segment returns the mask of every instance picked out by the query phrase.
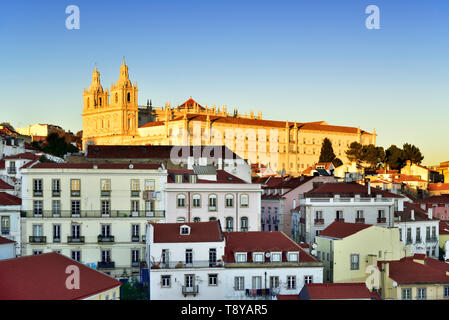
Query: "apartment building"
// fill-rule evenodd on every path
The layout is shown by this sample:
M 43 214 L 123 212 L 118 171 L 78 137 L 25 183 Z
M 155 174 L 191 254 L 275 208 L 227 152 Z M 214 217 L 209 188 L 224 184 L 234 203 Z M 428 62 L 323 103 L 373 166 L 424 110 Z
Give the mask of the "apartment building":
M 304 194 L 304 198 L 300 200 L 300 204 L 295 211 L 300 223 L 300 241 L 311 244 L 314 242 L 317 235 L 334 221 L 371 224 L 382 226 L 393 226 L 394 220 L 393 218 L 395 210 L 402 211 L 406 198 L 386 191 L 371 187 L 369 181 L 366 186 L 356 183 L 329 183 L 323 184 Z
M 217 170 L 212 166 L 198 166 L 194 165 L 192 170 L 168 170 L 167 185 L 165 190 L 167 201 L 167 222 L 172 223 L 211 221 L 218 220 L 226 231 L 260 231 L 260 199 L 262 191 L 260 184 L 249 183 L 223 170 Z
M 9 191 L 13 190 L 14 188 L 0 180 L 0 235 L 14 242 L 14 255 L 21 255 L 21 236 L 20 221 L 21 199 L 11 194 Z
M 145 260 L 145 232 L 146 224 L 151 221 L 165 222 L 165 195 L 162 191 L 167 179 L 167 171 L 157 164 L 69 163 L 38 163 L 23 170 L 22 209 L 22 255 L 28 255 L 55 251 L 113 276 L 119 276 L 124 273 L 137 275 L 140 271 L 141 262 Z

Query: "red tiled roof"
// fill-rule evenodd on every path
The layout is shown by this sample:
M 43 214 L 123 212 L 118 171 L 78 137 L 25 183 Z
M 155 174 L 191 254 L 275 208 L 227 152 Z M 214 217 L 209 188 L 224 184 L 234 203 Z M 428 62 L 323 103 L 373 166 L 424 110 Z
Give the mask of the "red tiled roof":
M 417 204 L 408 202 L 404 202 L 404 210 L 402 211 L 397 211 L 394 213 L 395 217 L 399 217 L 401 218 L 400 222 L 406 221 L 411 222 L 411 210 L 414 210 L 414 215 L 415 221 L 420 221 L 437 220 L 437 218 L 433 217 L 429 220 L 428 213 L 424 210 Z
M 365 283 L 308 283 L 310 284 L 305 284 L 305 288 L 302 290 L 306 289 L 311 300 L 326 300 L 349 299 L 371 299 L 371 294 Z
M 3 244 L 15 243 L 15 241 L 8 239 L 4 237 L 1 237 L 0 235 L 0 245 Z
M 223 235 L 221 231 L 220 221 L 212 221 L 208 222 L 182 223 L 151 223 L 154 229 L 154 243 L 166 243 L 189 242 L 219 242 L 223 241 Z M 186 235 L 180 235 L 180 227 L 184 225 L 191 227 L 190 234 Z
M 199 107 L 199 109 L 204 110 L 205 110 L 205 108 L 197 103 L 194 99 L 190 98 L 182 104 L 179 106 L 175 108 L 178 109 L 185 109 L 185 108 L 189 109 L 193 109 L 196 103 Z
M 98 169 L 120 169 L 139 170 L 139 169 L 143 170 L 158 169 L 160 166 L 160 164 L 154 164 L 134 163 L 132 169 L 130 168 L 130 164 L 126 163 L 66 163 L 50 163 L 44 162 L 46 163 L 38 163 L 31 168 L 36 169 L 94 169 L 95 164 Z
M 299 300 L 299 295 L 297 294 L 295 295 L 277 295 L 277 299 L 280 300 Z
M 0 190 L 11 189 L 13 190 L 14 188 L 15 187 L 11 185 L 0 179 Z
M 55 253 L 45 253 L 45 254 L 25 256 L 12 259 L 0 260 L 0 300 L 72 300 L 83 299 L 120 286 L 121 282 L 62 255 Z M 80 284 L 80 288 L 75 290 L 66 288 L 66 281 L 69 276 L 65 269 L 70 265 L 74 265 L 79 268 Z
M 351 223 L 341 222 L 335 221 L 322 231 L 319 234 L 319 236 L 323 236 L 341 239 L 352 235 L 358 232 L 367 228 L 371 227 L 372 225 L 367 224 L 355 223 Z
M 424 199 L 418 200 L 418 203 L 423 204 L 449 204 L 449 194 L 441 194 L 443 195 L 433 196 L 429 197 Z
M 243 184 L 248 184 L 245 181 L 229 173 L 224 170 L 216 170 L 216 181 L 203 179 L 198 179 L 196 183 L 217 183 L 224 184 L 222 183 Z M 195 174 L 193 170 L 168 170 L 167 183 L 175 183 L 174 175 L 179 174 L 183 174 L 183 183 L 189 183 L 188 177 L 185 175 Z
M 35 160 L 36 158 L 36 157 L 40 158 L 38 157 L 40 156 L 36 156 L 34 153 L 28 152 L 24 152 L 26 153 L 22 153 L 14 155 L 4 157 L 4 159 L 22 159 Z
M 5 169 L 5 160 L 4 159 L 0 159 L 0 169 Z
M 223 232 L 226 239 L 225 257 L 224 261 L 230 263 L 235 262 L 234 252 L 283 252 L 283 261 L 286 261 L 285 252 L 290 251 L 299 252 L 299 262 L 317 262 L 319 261 L 307 253 L 296 243 L 281 231 L 271 231 L 273 232 L 265 231 L 252 231 L 248 232 Z M 248 262 L 252 261 L 251 255 L 248 255 Z
M 449 283 L 449 276 L 445 273 L 449 271 L 449 264 L 429 257 L 426 257 L 423 264 L 413 260 L 422 260 L 422 257 L 416 255 L 412 257 L 406 257 L 396 261 L 387 261 L 389 264 L 389 277 L 399 284 L 411 284 L 434 283 Z M 382 262 L 378 261 L 378 266 L 381 267 Z
M 7 205 L 21 205 L 22 201 L 21 198 L 19 198 L 15 196 L 5 192 L 0 192 L 0 205 L 6 206 Z
M 439 226 L 439 234 L 442 235 L 449 235 L 449 223 L 445 221 L 441 220 L 440 219 Z
M 428 182 L 416 176 L 401 174 L 399 175 L 398 175 L 393 178 L 393 182 L 397 183 L 408 182 Z
M 357 183 L 324 183 L 305 194 L 305 198 L 322 197 L 332 197 L 336 194 L 338 194 L 342 197 L 346 196 L 349 197 L 353 197 L 358 194 L 362 197 L 375 197 L 379 194 L 386 198 L 403 198 L 402 196 L 379 189 L 371 186 L 371 193 L 372 194 L 368 195 L 368 187 Z
M 117 145 L 89 145 L 87 151 L 87 158 L 90 159 L 170 159 L 172 148 L 179 148 L 174 151 L 179 150 L 177 156 L 184 158 L 191 156 L 197 158 L 204 155 L 208 158 L 213 158 L 215 157 L 225 159 L 241 159 L 241 158 L 225 146 L 179 146 L 157 145 L 139 146 Z M 218 154 L 214 154 L 216 150 Z
M 449 190 L 449 183 L 429 183 L 428 187 L 428 191 L 445 191 Z

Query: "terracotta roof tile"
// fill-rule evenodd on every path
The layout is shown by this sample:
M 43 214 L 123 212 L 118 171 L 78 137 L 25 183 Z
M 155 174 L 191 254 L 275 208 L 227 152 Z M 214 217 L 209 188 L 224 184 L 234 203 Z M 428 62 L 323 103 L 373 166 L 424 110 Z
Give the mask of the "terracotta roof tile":
M 14 186 L 11 185 L 0 179 L 0 190 L 6 190 L 4 189 L 14 190 Z
M 14 155 L 4 157 L 4 159 L 22 159 L 35 160 L 37 156 L 38 158 L 40 157 L 35 154 L 30 152 L 24 152 L 26 153 L 22 153 Z
M 427 204 L 449 204 L 449 194 L 443 194 L 441 195 L 428 197 L 428 198 L 418 200 L 418 203 Z
M 428 186 L 428 191 L 448 191 L 449 189 L 449 183 L 430 183 Z
M 21 198 L 19 198 L 15 196 L 5 192 L 0 192 L 0 205 L 6 206 L 9 205 L 21 205 L 22 202 Z
M 355 223 L 351 223 L 341 222 L 335 221 L 326 228 L 319 233 L 319 236 L 323 236 L 341 239 L 345 238 L 367 228 L 373 226 L 368 224 Z
M 325 183 L 304 194 L 305 198 L 322 197 L 332 197 L 336 194 L 338 194 L 342 197 L 354 197 L 356 193 L 363 197 L 375 197 L 379 194 L 386 198 L 403 198 L 402 196 L 379 189 L 371 186 L 371 193 L 372 194 L 368 195 L 368 187 L 357 183 Z
M 12 259 L 0 260 L 0 300 L 70 300 L 83 299 L 120 286 L 121 282 L 62 255 L 55 253 L 45 253 L 45 254 L 25 256 Z M 70 265 L 76 265 L 79 269 L 81 282 L 79 289 L 75 290 L 67 289 L 66 284 L 66 280 L 68 276 L 65 269 Z
M 131 165 L 134 167 L 130 168 L 131 164 L 125 163 L 50 163 L 44 162 L 46 163 L 38 163 L 31 168 L 36 169 L 94 169 L 95 164 L 98 169 L 118 169 L 141 170 L 156 170 L 161 166 L 158 164 L 153 164 L 135 163 Z
M 370 292 L 365 283 L 308 283 L 310 284 L 305 284 L 305 288 L 302 290 L 306 290 L 310 299 L 313 300 L 327 300 L 350 299 L 371 299 L 372 297 Z
M 219 242 L 223 241 L 223 235 L 221 231 L 220 221 L 212 221 L 208 222 L 182 223 L 150 223 L 154 228 L 154 243 L 167 243 L 190 242 Z M 190 234 L 186 235 L 180 235 L 180 226 L 185 225 L 191 227 Z
M 6 244 L 15 243 L 15 241 L 8 239 L 4 237 L 1 237 L 0 235 L 0 245 L 2 244 Z

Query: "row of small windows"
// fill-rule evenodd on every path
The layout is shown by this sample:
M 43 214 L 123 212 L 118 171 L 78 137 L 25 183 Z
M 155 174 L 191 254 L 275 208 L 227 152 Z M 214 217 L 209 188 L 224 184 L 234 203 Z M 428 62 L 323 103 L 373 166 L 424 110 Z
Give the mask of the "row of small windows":
M 98 103 L 96 99 L 93 99 L 94 105 L 96 108 L 97 104 L 101 107 L 102 105 L 102 99 L 100 96 L 98 99 Z M 127 96 L 127 102 L 131 102 L 131 96 L 129 92 L 128 92 L 126 96 Z M 116 103 L 118 103 L 118 94 L 116 93 L 114 97 L 115 104 Z M 87 107 L 90 107 L 90 99 L 88 96 L 87 101 Z
M 225 220 L 225 231 L 228 232 L 233 232 L 234 230 L 234 218 L 232 217 L 226 217 Z M 240 220 L 240 231 L 244 232 L 248 231 L 248 229 L 249 221 L 247 217 L 241 217 Z M 178 223 L 182 223 L 186 222 L 186 221 L 185 217 L 178 217 L 176 221 Z M 192 222 L 201 222 L 201 218 L 199 217 L 194 217 Z M 209 217 L 209 221 L 217 221 L 217 217 Z
M 210 194 L 208 197 L 208 205 L 209 211 L 217 211 L 217 194 Z M 232 194 L 225 194 L 225 208 L 234 208 L 234 202 L 235 196 Z M 192 208 L 201 208 L 201 194 L 192 194 Z M 249 208 L 249 196 L 246 194 L 240 194 L 240 202 L 239 204 L 240 208 Z M 178 194 L 176 203 L 178 208 L 182 208 L 186 207 L 186 194 Z

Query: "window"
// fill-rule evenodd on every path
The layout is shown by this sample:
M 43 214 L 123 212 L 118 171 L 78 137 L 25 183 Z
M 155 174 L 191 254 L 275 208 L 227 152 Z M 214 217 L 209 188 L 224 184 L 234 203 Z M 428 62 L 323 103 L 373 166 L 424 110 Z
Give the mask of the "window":
M 102 200 L 101 203 L 101 214 L 104 215 L 109 215 L 110 213 L 110 201 L 108 200 Z
M 42 254 L 44 252 L 41 250 L 33 250 L 33 255 L 35 255 Z
M 200 222 L 201 221 L 200 217 L 194 217 L 193 220 L 193 222 Z
M 140 181 L 137 179 L 132 179 L 131 182 L 131 197 L 138 197 L 140 193 Z
M 264 254 L 262 253 L 253 253 L 253 262 L 264 262 Z
M 279 288 L 279 276 L 270 276 L 270 287 L 271 289 L 278 288 Z
M 234 196 L 231 194 L 226 194 L 225 199 L 225 207 L 230 208 L 228 207 L 233 207 L 234 205 Z
M 33 179 L 33 196 L 42 196 L 43 194 L 43 183 L 42 179 Z
M 59 224 L 54 224 L 53 227 L 53 242 L 55 242 L 59 243 L 61 240 L 61 225 Z
M 262 288 L 262 277 L 260 276 L 253 276 L 252 279 L 252 288 L 253 290 L 257 290 Z
M 449 286 L 445 286 L 444 289 L 444 298 L 449 298 Z
M 336 213 L 336 218 L 337 222 L 339 220 L 343 220 L 343 211 L 341 210 L 337 210 Z
M 60 179 L 52 179 L 52 195 L 55 196 L 60 196 Z
M 137 216 L 139 211 L 139 200 L 131 200 L 131 212 L 133 216 Z
M 197 175 L 189 175 L 189 183 L 197 183 Z
M 163 288 L 167 288 L 171 287 L 171 276 L 169 275 L 162 275 L 161 278 L 161 287 Z
M 106 238 L 109 237 L 110 237 L 111 233 L 111 225 L 109 224 L 102 224 L 101 227 L 101 236 Z
M 177 206 L 178 208 L 182 208 L 185 207 L 185 202 L 186 196 L 183 194 L 178 194 L 177 197 Z
M 175 175 L 175 183 L 179 183 L 178 184 L 183 182 L 183 175 L 179 174 L 180 175 Z
M 181 234 L 184 235 L 188 235 L 190 232 L 189 227 L 185 226 L 182 226 L 181 229 Z
M 155 181 L 153 180 L 145 180 L 145 191 L 154 191 L 155 189 Z
M 233 230 L 233 218 L 231 217 L 227 217 L 225 220 L 226 223 L 225 224 L 226 232 L 232 232 Z
M 71 214 L 74 215 L 80 215 L 80 200 L 72 200 L 71 203 Z
M 240 228 L 241 226 L 241 231 L 243 232 L 247 232 L 248 230 L 248 218 L 246 217 L 242 217 L 241 219 Z
M 74 224 L 71 227 L 72 234 L 71 232 L 72 236 L 72 238 L 75 239 L 79 239 L 80 237 L 80 225 Z
M 101 250 L 101 262 L 111 262 L 111 250 Z
M 282 254 L 279 252 L 274 252 L 272 253 L 271 254 L 271 262 L 280 262 L 281 260 Z
M 41 200 L 34 200 L 33 203 L 33 209 L 34 215 L 42 215 L 43 213 L 43 201 Z
M 364 218 L 364 214 L 363 210 L 357 210 L 356 214 L 356 218 L 358 219 L 362 219 Z
M 217 210 L 216 206 L 217 202 L 217 196 L 214 194 L 210 194 L 212 195 L 209 195 L 208 201 L 209 211 L 215 211 Z
M 177 223 L 184 223 L 185 222 L 185 218 L 183 217 L 178 217 L 177 219 Z
M 192 264 L 193 262 L 193 250 L 191 249 L 186 249 L 185 254 L 185 264 Z
M 426 288 L 417 288 L 417 299 L 420 300 L 425 300 L 427 296 L 426 293 Z
M 71 196 L 79 197 L 80 195 L 80 179 L 71 179 Z
M 241 194 L 240 197 L 240 207 L 243 208 L 248 208 L 249 206 L 249 196 L 246 194 Z
M 240 276 L 236 276 L 238 277 L 234 277 L 234 290 L 237 291 L 241 291 L 245 290 L 244 279 L 244 277 Z
M 304 277 L 304 283 L 306 284 L 313 283 L 313 276 L 311 275 L 307 275 L 305 276 Z
M 241 263 L 246 262 L 247 260 L 247 254 L 245 253 L 237 253 L 236 252 L 235 257 L 236 262 Z
M 321 211 L 316 211 L 315 214 L 317 220 L 322 220 L 323 218 L 323 212 Z
M 132 224 L 131 229 L 132 227 L 132 242 L 137 242 L 139 241 L 140 233 L 140 225 L 138 224 Z
M 217 218 L 215 217 L 211 217 L 210 216 L 209 221 L 217 221 Z
M 136 249 L 132 249 L 134 250 L 131 250 L 131 259 L 132 263 L 136 263 L 140 262 L 140 250 Z
M 78 262 L 82 261 L 81 260 L 81 251 L 77 250 L 73 250 L 71 253 L 71 255 L 72 259 Z
M 8 235 L 10 232 L 10 217 L 8 216 L 2 216 L 1 219 L 1 225 L 0 227 L 2 236 L 3 235 Z
M 193 208 L 200 208 L 201 206 L 201 195 L 199 194 L 195 194 L 192 196 L 193 202 Z
M 296 276 L 287 276 L 287 289 L 290 290 L 296 289 Z
M 52 200 L 52 214 L 55 216 L 59 216 L 61 212 L 61 209 L 60 200 Z
M 209 286 L 217 286 L 218 284 L 218 274 L 209 274 L 208 277 L 208 282 Z
M 298 258 L 299 256 L 298 252 L 289 252 L 288 255 L 288 261 L 293 262 L 298 262 Z
M 101 196 L 110 196 L 111 188 L 111 180 L 109 179 L 101 179 Z
M 359 254 L 351 254 L 350 257 L 350 270 L 359 270 Z

